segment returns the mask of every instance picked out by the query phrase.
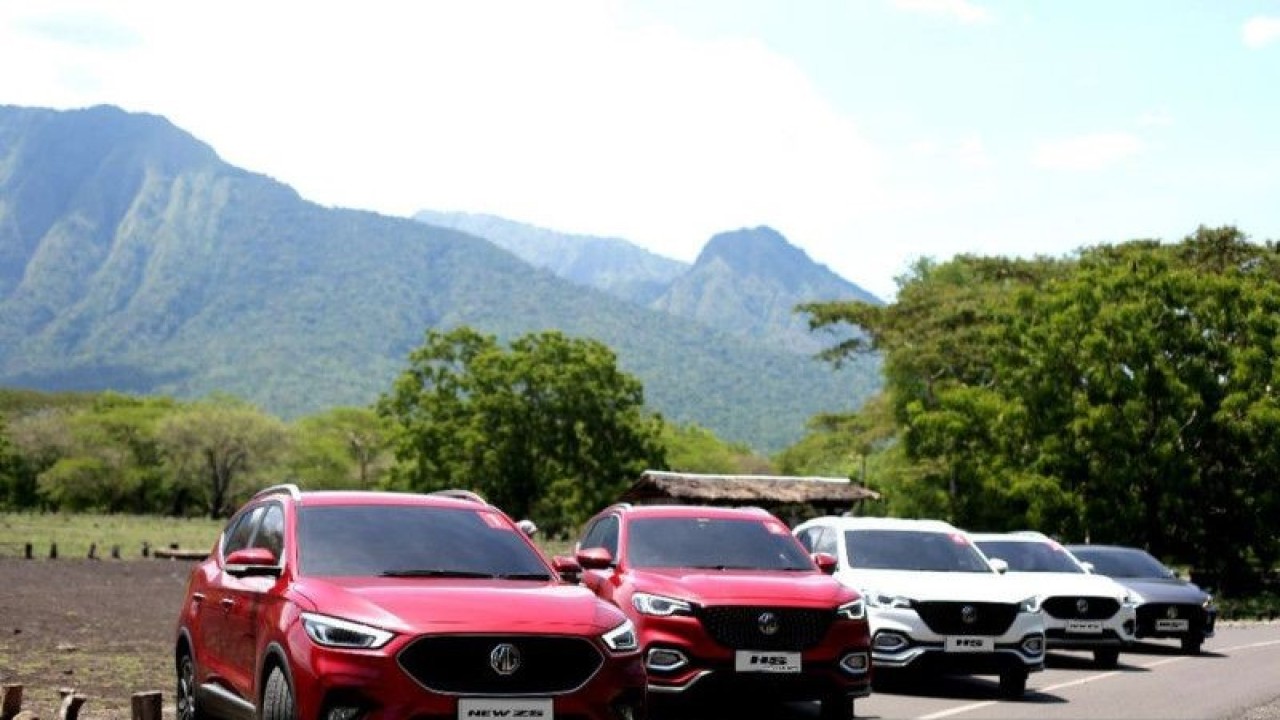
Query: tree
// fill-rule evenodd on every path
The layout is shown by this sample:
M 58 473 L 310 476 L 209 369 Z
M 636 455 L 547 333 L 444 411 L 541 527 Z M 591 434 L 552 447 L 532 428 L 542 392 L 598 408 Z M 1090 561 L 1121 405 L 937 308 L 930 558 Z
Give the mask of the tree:
M 241 401 L 222 395 L 186 406 L 160 423 L 157 436 L 179 487 L 203 502 L 205 511 L 211 518 L 224 516 L 234 509 L 230 502 L 254 480 L 264 483 L 268 481 L 277 461 L 282 458 L 290 440 L 288 429 L 282 422 Z
M 377 411 L 394 422 L 394 443 L 399 464 L 394 483 L 419 492 L 457 486 L 478 491 L 514 516 L 531 516 L 550 534 L 568 531 L 609 501 L 644 469 L 665 466 L 660 441 L 661 418 L 644 411 L 642 384 L 617 368 L 615 353 L 597 341 L 571 338 L 553 331 L 524 335 L 502 349 L 495 338 L 464 327 L 447 332 L 428 331 L 424 344 L 410 354 L 409 365 L 379 402 Z
M 288 463 L 292 475 L 309 488 L 344 488 L 367 489 L 381 484 L 393 463 L 390 424 L 371 408 L 339 407 L 317 415 L 300 419 L 296 424 L 296 442 Z

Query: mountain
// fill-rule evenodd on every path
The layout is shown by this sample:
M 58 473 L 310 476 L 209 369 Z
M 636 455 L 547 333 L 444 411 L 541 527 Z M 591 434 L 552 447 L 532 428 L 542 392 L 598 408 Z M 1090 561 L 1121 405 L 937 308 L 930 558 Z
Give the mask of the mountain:
M 532 265 L 549 270 L 558 276 L 580 285 L 592 287 L 637 304 L 648 305 L 688 268 L 687 264 L 655 254 L 622 239 L 562 233 L 490 215 L 422 210 L 414 215 L 414 219 L 429 224 L 461 231 L 489 241 L 513 253 Z
M 857 300 L 879 304 L 881 300 L 809 258 L 807 254 L 769 226 L 722 233 L 710 239 L 692 266 L 659 256 L 622 239 L 567 234 L 490 215 L 422 210 L 413 216 L 419 221 L 466 232 L 493 242 L 528 261 L 576 284 L 599 289 L 619 298 L 784 351 L 809 356 L 846 338 L 836 331 L 820 334 L 809 330 L 806 317 L 795 312 L 796 306 L 810 301 Z
M 601 340 L 617 352 L 620 367 L 644 382 L 647 403 L 673 421 L 697 423 L 728 439 L 771 453 L 798 439 L 814 413 L 854 409 L 880 385 L 875 362 L 838 372 L 808 357 L 783 352 L 566 281 L 470 234 L 369 212 L 317 206 L 276 180 L 225 164 L 212 149 L 160 117 L 128 113 L 106 106 L 64 112 L 0 105 L 0 384 L 46 390 L 103 389 L 191 398 L 219 391 L 244 397 L 286 418 L 341 405 L 367 405 L 388 388 L 427 329 L 469 326 L 504 339 L 548 329 Z

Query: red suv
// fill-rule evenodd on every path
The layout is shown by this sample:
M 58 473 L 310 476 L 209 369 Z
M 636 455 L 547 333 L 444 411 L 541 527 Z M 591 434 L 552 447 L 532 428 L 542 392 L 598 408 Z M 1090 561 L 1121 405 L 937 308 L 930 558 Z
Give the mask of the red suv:
M 293 485 L 262 490 L 231 518 L 210 556 L 192 571 L 177 626 L 176 655 L 178 720 L 216 717 L 273 720 L 413 720 L 511 717 L 631 720 L 645 716 L 645 676 L 632 623 L 616 608 L 560 576 L 578 570 L 574 562 L 549 563 L 507 515 L 470 493 L 299 492 Z
M 868 626 L 861 595 L 830 577 L 836 559 L 829 556 L 810 556 L 780 519 L 761 509 L 684 506 L 632 506 L 621 503 L 604 510 L 589 522 L 575 552 L 585 585 L 626 612 L 636 626 L 648 676 L 650 696 L 690 694 L 720 698 L 756 693 L 764 699 L 821 699 L 824 718 L 854 718 L 854 699 L 869 694 L 871 675 Z

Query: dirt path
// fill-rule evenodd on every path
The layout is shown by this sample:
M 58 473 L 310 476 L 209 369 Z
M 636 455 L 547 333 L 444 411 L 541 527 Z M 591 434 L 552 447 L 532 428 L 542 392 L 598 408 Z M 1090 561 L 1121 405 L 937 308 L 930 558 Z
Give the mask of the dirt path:
M 25 685 L 23 706 L 46 720 L 56 717 L 60 688 L 70 688 L 89 697 L 79 717 L 88 720 L 115 720 L 130 717 L 130 698 L 136 692 L 163 691 L 167 717 L 173 717 L 173 688 L 172 647 L 174 626 L 192 563 L 168 560 L 101 561 L 79 560 L 25 560 L 0 558 L 0 683 Z

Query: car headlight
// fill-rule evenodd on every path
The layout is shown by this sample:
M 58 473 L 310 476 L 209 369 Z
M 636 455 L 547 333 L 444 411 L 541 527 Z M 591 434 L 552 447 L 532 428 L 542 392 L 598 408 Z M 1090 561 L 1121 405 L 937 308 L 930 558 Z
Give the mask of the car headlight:
M 1031 596 L 1020 601 L 1019 606 L 1019 612 L 1026 613 L 1038 613 L 1041 609 L 1042 598 L 1039 596 Z
M 860 598 L 844 604 L 838 607 L 836 611 L 838 617 L 848 620 L 863 620 L 866 616 L 866 610 L 864 600 Z
M 914 606 L 914 601 L 907 597 L 869 591 L 864 593 L 864 598 L 868 606 L 879 609 L 906 608 L 910 608 Z
M 636 610 L 643 614 L 657 616 L 688 615 L 692 614 L 692 605 L 686 601 L 645 593 L 637 593 L 632 596 L 632 603 Z
M 639 646 L 638 638 L 633 623 L 629 620 L 625 620 L 621 625 L 603 634 L 601 639 L 609 649 L 615 652 L 629 652 L 637 650 Z
M 357 649 L 374 649 L 382 647 L 393 637 L 393 633 L 366 625 L 328 616 L 311 613 L 302 613 L 301 622 L 307 634 L 313 642 L 326 647 Z
M 1210 594 L 1206 594 L 1204 601 L 1202 603 L 1202 608 L 1209 609 L 1213 607 L 1213 596 Z

